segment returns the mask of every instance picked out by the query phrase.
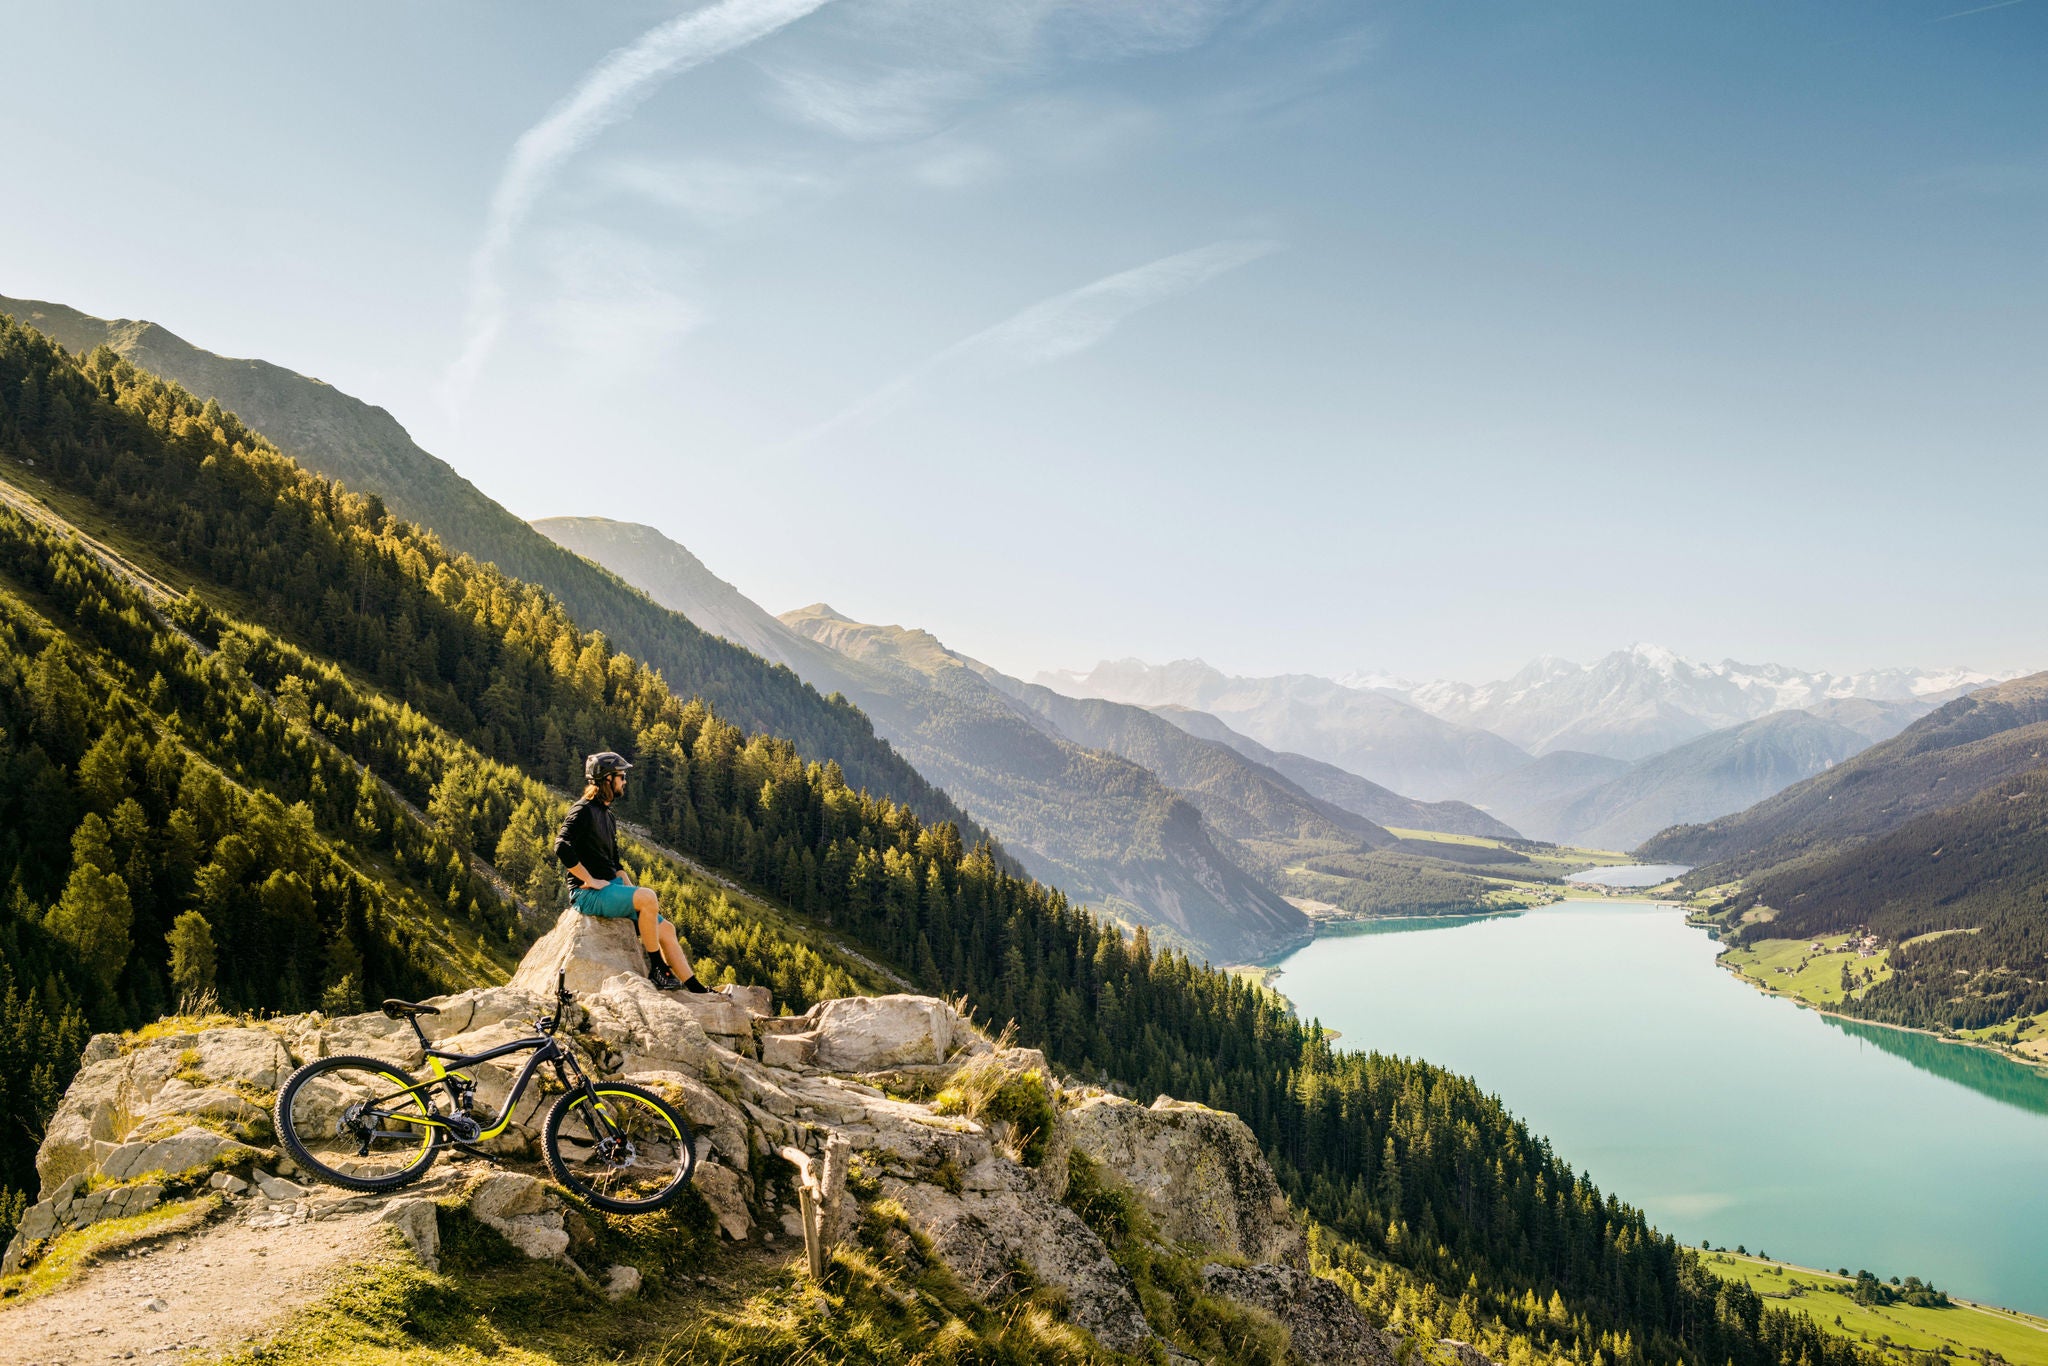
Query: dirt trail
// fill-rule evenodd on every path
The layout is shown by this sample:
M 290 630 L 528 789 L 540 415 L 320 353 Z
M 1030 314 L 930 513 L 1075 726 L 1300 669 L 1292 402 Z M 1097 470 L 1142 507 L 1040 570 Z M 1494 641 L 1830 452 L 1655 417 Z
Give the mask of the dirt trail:
M 374 1256 L 395 1255 L 378 1216 L 389 1196 L 356 1196 L 324 1188 L 303 1200 L 278 1204 L 260 1200 L 235 1200 L 215 1223 L 118 1253 L 73 1274 L 63 1286 L 23 1304 L 0 1303 L 0 1366 L 78 1366 L 124 1360 L 177 1362 L 196 1352 L 215 1356 L 269 1335 L 295 1311 L 318 1297 L 350 1265 Z M 404 1197 L 435 1196 L 452 1183 L 453 1171 L 398 1192 Z

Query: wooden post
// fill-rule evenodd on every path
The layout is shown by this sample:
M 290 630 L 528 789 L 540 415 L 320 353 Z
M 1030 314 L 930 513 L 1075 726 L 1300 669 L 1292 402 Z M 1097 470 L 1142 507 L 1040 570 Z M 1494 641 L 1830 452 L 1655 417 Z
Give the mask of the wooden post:
M 822 1282 L 825 1275 L 826 1247 L 823 1223 L 823 1173 L 810 1155 L 792 1146 L 783 1146 L 778 1149 L 779 1154 L 796 1168 L 799 1178 L 799 1202 L 809 1268 L 813 1281 Z

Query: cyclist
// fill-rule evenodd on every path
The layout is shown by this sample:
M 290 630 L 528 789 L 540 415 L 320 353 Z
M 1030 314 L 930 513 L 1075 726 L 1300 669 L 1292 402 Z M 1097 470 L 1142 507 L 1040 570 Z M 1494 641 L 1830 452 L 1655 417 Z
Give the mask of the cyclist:
M 640 941 L 646 953 L 649 979 L 656 988 L 710 994 L 695 976 L 672 925 L 660 911 L 655 891 L 636 885 L 620 860 L 612 804 L 625 790 L 630 763 L 614 751 L 589 755 L 585 762 L 586 787 L 580 800 L 572 804 L 558 834 L 553 852 L 563 865 L 572 906 L 583 914 L 610 918 L 637 917 Z

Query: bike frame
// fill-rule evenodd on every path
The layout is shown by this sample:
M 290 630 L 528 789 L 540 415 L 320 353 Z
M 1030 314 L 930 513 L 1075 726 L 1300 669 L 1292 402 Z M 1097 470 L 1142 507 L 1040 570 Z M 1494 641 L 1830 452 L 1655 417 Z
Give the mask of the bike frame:
M 552 1064 L 563 1091 L 583 1090 L 600 1122 L 610 1127 L 610 1119 L 570 1050 L 548 1035 L 521 1039 L 475 1054 L 453 1054 L 431 1048 L 415 1020 L 411 1021 L 423 1044 L 430 1077 L 370 1102 L 382 1122 L 394 1121 L 436 1129 L 435 1142 L 481 1142 L 498 1137 L 505 1131 L 527 1086 L 542 1066 Z M 453 1112 L 462 1105 L 458 1082 L 475 1083 L 458 1069 L 528 1050 L 534 1052 L 513 1080 L 502 1111 L 472 1139 L 455 1139 L 449 1119 L 434 1111 L 431 1091 L 445 1086 Z M 422 1101 L 423 1115 L 385 1113 L 387 1105 L 407 1095 Z

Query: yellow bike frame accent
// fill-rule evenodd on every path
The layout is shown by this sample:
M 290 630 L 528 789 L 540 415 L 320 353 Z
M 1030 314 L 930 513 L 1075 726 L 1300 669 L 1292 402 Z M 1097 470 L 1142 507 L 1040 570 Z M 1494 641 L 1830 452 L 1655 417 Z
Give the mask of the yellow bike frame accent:
M 432 1074 L 427 1085 L 450 1077 L 474 1083 L 474 1078 L 463 1072 L 448 1073 L 440 1058 L 429 1056 L 426 1060 Z M 493 1126 L 479 1131 L 477 1142 L 498 1137 L 508 1128 L 517 1106 L 513 1105 L 508 1108 L 503 1118 Z

